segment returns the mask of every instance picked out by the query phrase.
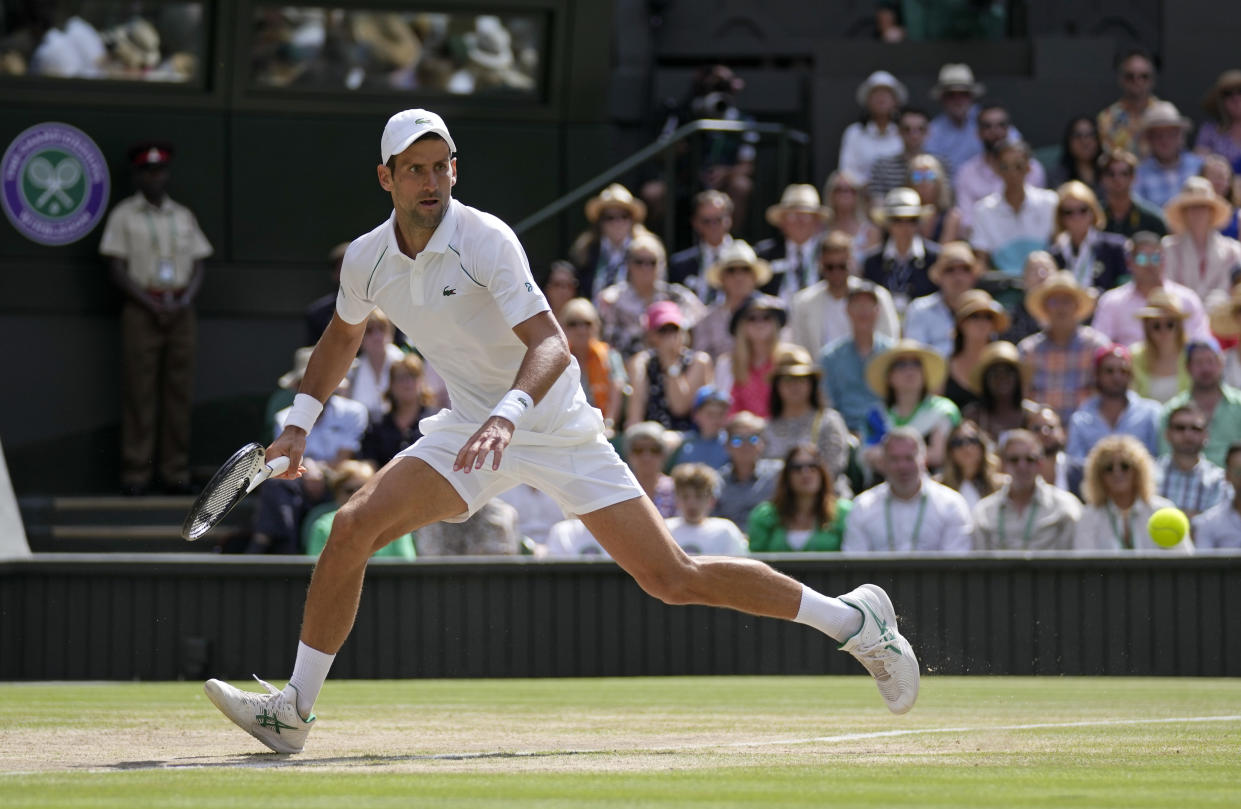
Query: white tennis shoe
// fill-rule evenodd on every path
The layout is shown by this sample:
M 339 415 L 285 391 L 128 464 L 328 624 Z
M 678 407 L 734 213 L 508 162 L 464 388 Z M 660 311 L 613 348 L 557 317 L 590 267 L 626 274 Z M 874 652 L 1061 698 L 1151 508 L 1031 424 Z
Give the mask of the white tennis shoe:
M 289 754 L 301 752 L 315 718 L 313 714 L 308 720 L 303 720 L 297 711 L 295 702 L 288 699 L 281 690 L 255 676 L 256 680 L 267 690 L 267 694 L 243 691 L 217 679 L 208 680 L 203 689 L 214 705 L 237 725 L 275 752 Z
M 883 589 L 873 584 L 862 584 L 850 593 L 840 596 L 840 600 L 859 610 L 863 616 L 863 623 L 859 630 L 839 647 L 855 657 L 875 679 L 877 686 L 889 709 L 896 714 L 906 713 L 913 707 L 918 695 L 920 676 L 918 662 L 910 645 L 897 629 L 895 611 L 889 598 Z

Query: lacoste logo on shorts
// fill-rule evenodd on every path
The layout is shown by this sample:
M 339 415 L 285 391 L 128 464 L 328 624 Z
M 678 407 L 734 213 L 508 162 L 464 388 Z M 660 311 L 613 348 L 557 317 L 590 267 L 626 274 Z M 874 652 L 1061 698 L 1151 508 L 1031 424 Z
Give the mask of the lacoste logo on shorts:
M 442 294 L 444 296 L 450 296 L 456 294 L 456 290 L 446 285 L 443 287 Z

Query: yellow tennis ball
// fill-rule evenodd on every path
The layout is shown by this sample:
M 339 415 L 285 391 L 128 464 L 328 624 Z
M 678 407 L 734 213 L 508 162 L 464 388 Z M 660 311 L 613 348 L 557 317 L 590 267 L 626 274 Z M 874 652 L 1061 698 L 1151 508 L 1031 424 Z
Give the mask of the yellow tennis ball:
M 1190 523 L 1185 513 L 1176 507 L 1166 507 L 1155 511 L 1149 519 L 1147 527 L 1150 538 L 1158 545 L 1162 547 L 1172 547 L 1179 543 L 1185 536 L 1189 529 Z

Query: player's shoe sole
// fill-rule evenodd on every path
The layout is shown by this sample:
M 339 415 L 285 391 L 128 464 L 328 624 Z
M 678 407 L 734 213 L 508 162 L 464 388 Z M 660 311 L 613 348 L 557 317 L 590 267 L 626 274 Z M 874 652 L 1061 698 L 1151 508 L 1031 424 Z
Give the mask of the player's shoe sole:
M 212 679 L 205 683 L 204 690 L 209 699 L 226 717 L 274 752 L 289 754 L 300 753 L 303 749 L 309 732 L 315 720 L 313 714 L 308 721 L 301 718 L 292 702 L 278 689 L 258 677 L 254 678 L 268 690 L 266 694 L 244 691 L 220 680 Z
M 889 598 L 883 589 L 873 584 L 864 584 L 839 599 L 862 612 L 863 620 L 862 627 L 839 647 L 854 656 L 874 678 L 881 695 L 892 712 L 896 714 L 906 713 L 915 705 L 919 689 L 920 675 L 918 662 L 910 645 L 897 629 L 896 614 Z

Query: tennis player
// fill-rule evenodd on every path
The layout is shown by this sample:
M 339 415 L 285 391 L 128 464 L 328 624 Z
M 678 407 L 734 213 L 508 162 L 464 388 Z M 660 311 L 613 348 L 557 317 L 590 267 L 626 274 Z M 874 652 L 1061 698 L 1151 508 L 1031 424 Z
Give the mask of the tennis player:
M 335 314 L 315 348 L 283 432 L 267 449 L 267 460 L 287 455 L 291 462 L 286 477 L 297 477 L 307 434 L 358 351 L 369 312 L 379 307 L 445 379 L 453 406 L 421 421 L 422 438 L 381 469 L 338 513 L 311 580 L 292 678 L 282 691 L 259 679 L 268 693 L 245 692 L 213 678 L 204 685 L 208 697 L 234 722 L 277 753 L 300 753 L 315 719 L 312 710 L 335 656 L 352 630 L 368 558 L 397 537 L 435 521 L 462 521 L 499 493 L 523 482 L 548 492 L 569 515 L 577 515 L 600 543 L 646 592 L 669 604 L 705 604 L 806 623 L 841 643 L 874 677 L 891 712 L 904 713 L 915 704 L 919 683 L 919 667 L 910 645 L 898 632 L 894 610 L 884 590 L 867 583 L 838 598 L 822 595 L 755 560 L 733 557 L 690 557 L 676 545 L 655 508 L 604 436 L 601 413 L 586 403 L 579 381 L 580 369 L 532 274 L 518 238 L 503 221 L 451 198 L 458 174 L 455 144 L 441 117 L 417 108 L 395 114 L 383 129 L 378 180 L 395 208 L 387 221 L 352 242 L 345 253 Z

